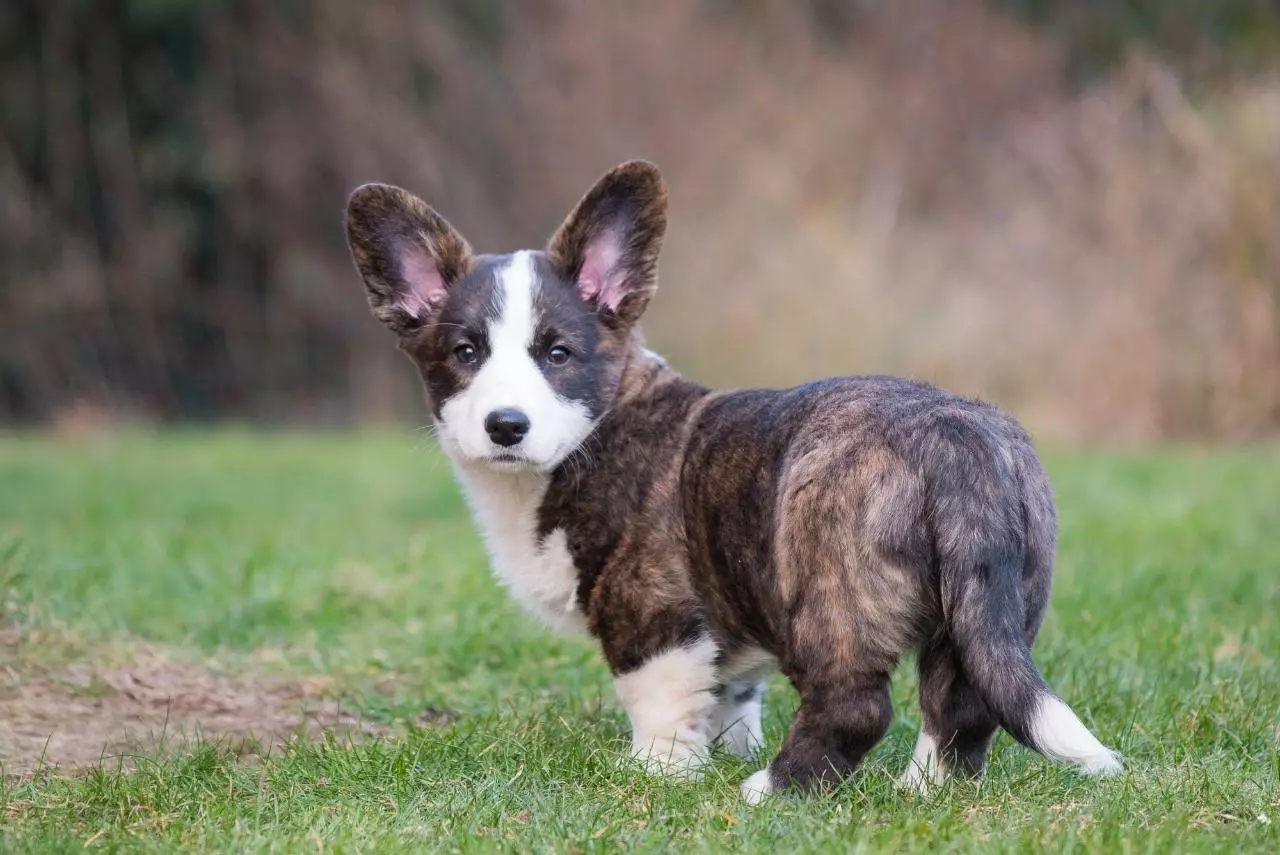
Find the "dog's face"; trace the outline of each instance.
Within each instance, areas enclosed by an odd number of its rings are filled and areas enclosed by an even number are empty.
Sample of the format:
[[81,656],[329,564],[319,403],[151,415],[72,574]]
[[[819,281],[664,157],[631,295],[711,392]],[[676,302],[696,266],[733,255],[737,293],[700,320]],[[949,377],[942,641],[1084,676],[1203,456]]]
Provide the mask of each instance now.
[[384,185],[364,185],[350,197],[347,215],[348,239],[374,315],[399,335],[400,347],[413,359],[421,374],[443,446],[454,458],[504,469],[551,470],[581,445],[616,398],[634,327],[656,288],[656,263],[665,229],[666,193],[658,170],[649,163],[629,162],[610,171],[586,194],[542,251],[523,251],[508,255],[476,255],[448,222],[410,192]]

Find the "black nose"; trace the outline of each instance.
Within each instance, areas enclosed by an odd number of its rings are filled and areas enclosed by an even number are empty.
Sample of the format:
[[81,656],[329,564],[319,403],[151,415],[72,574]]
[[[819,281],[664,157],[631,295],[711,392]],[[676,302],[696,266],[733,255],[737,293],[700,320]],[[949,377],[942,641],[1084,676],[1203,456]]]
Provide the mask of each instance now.
[[485,429],[494,443],[501,446],[510,447],[519,444],[529,430],[530,422],[528,418],[521,410],[513,408],[504,408],[493,411],[487,415],[484,424]]

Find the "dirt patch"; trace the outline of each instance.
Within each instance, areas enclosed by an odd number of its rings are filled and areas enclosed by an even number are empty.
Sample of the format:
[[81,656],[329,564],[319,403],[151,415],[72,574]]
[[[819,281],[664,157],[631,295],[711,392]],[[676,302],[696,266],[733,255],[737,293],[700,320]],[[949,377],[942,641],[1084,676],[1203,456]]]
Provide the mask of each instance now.
[[[329,732],[342,741],[389,734],[393,725],[369,720],[332,697],[332,684],[324,678],[292,679],[225,673],[147,647],[131,655],[127,664],[96,668],[80,664],[53,671],[17,669],[5,663],[0,671],[0,761],[7,776],[25,775],[50,766],[59,774],[71,774],[102,763],[113,769],[121,760],[129,767],[137,757],[180,752],[196,741],[215,741],[234,752],[252,756],[279,749],[293,740],[315,738]],[[453,716],[429,709],[415,723],[420,725],[443,724]],[[17,641],[11,628],[0,632],[0,647],[12,649],[9,643]]]

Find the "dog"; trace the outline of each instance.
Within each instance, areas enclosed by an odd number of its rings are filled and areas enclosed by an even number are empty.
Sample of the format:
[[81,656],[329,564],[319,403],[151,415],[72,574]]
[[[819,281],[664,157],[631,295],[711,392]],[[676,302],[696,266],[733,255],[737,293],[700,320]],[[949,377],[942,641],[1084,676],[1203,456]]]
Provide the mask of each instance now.
[[583,196],[543,250],[477,255],[448,221],[417,197],[398,187],[367,183],[350,195],[346,218],[347,239],[373,315],[389,328],[421,376],[434,425],[484,537],[494,573],[521,604],[556,630],[587,632],[598,641],[631,724],[633,755],[653,770],[696,777],[716,742],[745,759],[761,749],[762,680],[777,668],[790,679],[801,699],[784,744],[768,765],[742,783],[741,795],[753,805],[774,791],[824,789],[846,778],[891,725],[890,675],[904,653],[917,651],[923,724],[901,786],[923,792],[951,777],[979,777],[998,726],[1038,752],[1090,774],[1114,774],[1122,765],[1043,681],[1029,654],[1050,594],[1058,522],[1050,484],[1025,430],[998,409],[918,382],[881,376],[829,379],[785,390],[714,391],[682,377],[645,345],[637,324],[656,291],[659,254],[666,228],[667,194],[659,169],[635,160],[611,169]]

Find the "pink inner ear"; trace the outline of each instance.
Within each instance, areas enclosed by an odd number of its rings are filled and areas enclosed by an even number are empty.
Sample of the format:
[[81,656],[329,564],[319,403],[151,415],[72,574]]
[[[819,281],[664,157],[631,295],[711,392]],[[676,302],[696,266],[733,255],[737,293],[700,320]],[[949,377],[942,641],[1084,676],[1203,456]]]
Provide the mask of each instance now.
[[625,295],[626,274],[619,264],[622,255],[621,238],[617,231],[611,229],[592,240],[587,246],[578,278],[579,290],[584,299],[595,302],[609,310],[617,309]]
[[446,286],[437,264],[425,247],[420,245],[415,245],[400,256],[400,271],[402,279],[409,289],[398,294],[396,304],[398,308],[420,319],[425,318],[432,308],[439,305],[445,297]]

